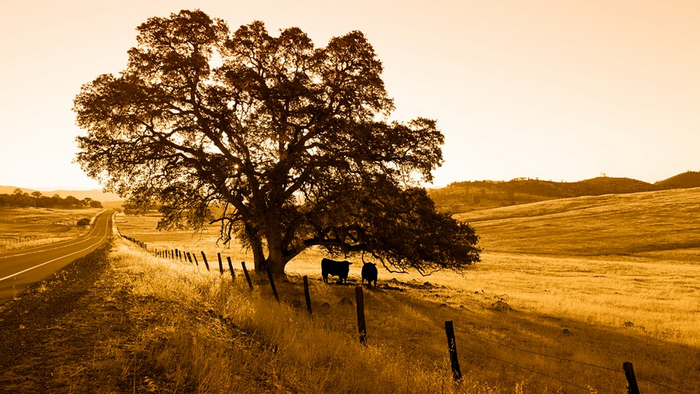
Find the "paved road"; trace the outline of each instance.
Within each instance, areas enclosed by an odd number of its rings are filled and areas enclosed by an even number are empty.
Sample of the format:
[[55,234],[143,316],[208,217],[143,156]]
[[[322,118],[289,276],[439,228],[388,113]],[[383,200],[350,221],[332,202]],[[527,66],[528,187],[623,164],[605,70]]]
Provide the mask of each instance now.
[[40,281],[56,271],[64,267],[73,261],[90,253],[106,242],[112,232],[112,211],[107,211],[102,213],[97,217],[89,234],[83,237],[68,240],[46,245],[9,252],[0,254],[0,304],[6,302],[25,289],[31,284]]

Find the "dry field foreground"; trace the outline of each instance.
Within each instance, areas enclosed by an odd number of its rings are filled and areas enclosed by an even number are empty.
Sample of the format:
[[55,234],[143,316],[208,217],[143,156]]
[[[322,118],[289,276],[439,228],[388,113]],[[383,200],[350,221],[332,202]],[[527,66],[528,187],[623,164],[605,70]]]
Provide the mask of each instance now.
[[[700,392],[700,264],[696,261],[700,253],[700,188],[635,194],[576,198],[459,214],[458,218],[472,223],[482,237],[483,261],[463,275],[443,273],[426,278],[380,272],[380,288],[365,293],[370,347],[398,366],[414,365],[404,376],[393,370],[391,379],[405,380],[405,391],[430,392],[450,391],[507,393],[576,392],[624,393],[625,379],[620,366],[626,360],[634,363],[643,393]],[[295,312],[281,311],[269,299],[270,289],[259,283],[250,302],[231,303],[217,299],[213,312],[259,334],[263,341],[284,349],[291,336],[308,350],[287,350],[271,355],[290,374],[276,376],[282,386],[294,388],[296,380],[315,381],[323,377],[300,377],[289,365],[326,359],[336,363],[355,363],[336,353],[330,355],[312,346],[314,339],[294,330],[305,313],[296,307]],[[350,341],[355,336],[354,310],[346,302],[355,300],[352,286],[324,285],[319,281],[321,252],[311,251],[289,263],[290,282],[278,285],[284,305],[296,305],[302,298],[299,275],[312,276],[312,297],[325,314],[313,324]],[[151,250],[176,248],[197,253],[203,249],[212,264],[218,251],[235,262],[252,260],[242,249],[215,246],[216,228],[203,233],[154,231],[157,216],[119,216],[116,225],[122,233],[146,242]],[[449,370],[444,341],[444,320],[454,320],[460,359],[468,383],[456,388],[444,382]],[[224,281],[215,270],[210,274],[180,263],[168,263],[176,271],[192,270]],[[359,284],[360,263],[351,267],[351,282]],[[365,368],[378,368],[382,360],[364,359]],[[365,392],[351,384],[341,392]],[[319,391],[340,388],[319,384]],[[398,387],[387,383],[384,393]],[[366,378],[382,380],[378,374]]]

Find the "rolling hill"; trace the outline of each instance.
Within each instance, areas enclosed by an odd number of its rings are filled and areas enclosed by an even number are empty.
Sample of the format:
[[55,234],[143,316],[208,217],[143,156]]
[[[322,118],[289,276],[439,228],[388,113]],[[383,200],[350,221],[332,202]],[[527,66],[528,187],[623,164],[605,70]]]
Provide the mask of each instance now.
[[429,190],[429,194],[436,204],[440,211],[454,213],[458,213],[564,198],[587,196],[596,196],[610,194],[622,194],[685,188],[700,187],[700,172],[694,172],[690,171],[653,184],[629,178],[600,177],[574,182],[557,182],[523,178],[519,178],[508,181],[477,181],[455,182],[443,188]]
[[538,255],[581,256],[662,256],[685,261],[696,261],[700,253],[700,227],[696,226],[700,218],[700,187],[687,189],[676,189],[624,194],[612,194],[552,200],[524,205],[519,205],[461,213],[453,216],[458,220],[468,222],[475,227],[484,251]]
[[665,189],[676,188],[689,188],[700,187],[700,172],[695,172],[689,171],[684,173],[680,174],[659,182],[655,183],[655,185]]

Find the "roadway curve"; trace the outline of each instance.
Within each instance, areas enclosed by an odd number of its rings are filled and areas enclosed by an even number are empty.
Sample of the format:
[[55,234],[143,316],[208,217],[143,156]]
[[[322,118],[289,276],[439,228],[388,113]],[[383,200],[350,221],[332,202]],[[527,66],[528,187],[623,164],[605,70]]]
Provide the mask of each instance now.
[[0,304],[8,301],[32,284],[40,281],[77,259],[83,257],[92,252],[108,240],[112,231],[112,211],[106,211],[98,215],[89,233],[85,236],[64,241],[0,254]]

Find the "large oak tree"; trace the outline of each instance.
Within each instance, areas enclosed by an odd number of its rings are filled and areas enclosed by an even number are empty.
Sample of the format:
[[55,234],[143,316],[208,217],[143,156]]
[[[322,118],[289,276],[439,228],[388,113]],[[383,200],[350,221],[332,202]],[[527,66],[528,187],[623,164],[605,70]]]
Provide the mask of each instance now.
[[471,227],[438,212],[419,182],[432,180],[431,172],[442,163],[441,144],[445,141],[434,120],[421,118],[402,123],[388,121],[394,106],[381,80],[382,65],[364,35],[357,30],[330,40],[326,47],[317,48],[300,28],[284,29],[277,37],[269,35],[262,22],[254,22],[231,33],[225,23],[198,11],[182,11],[167,18],[154,17],[138,27],[137,46],[128,51],[128,66],[118,75],[105,74],[84,85],[73,103],[78,125],[88,133],[77,138],[80,150],[76,159],[87,173],[127,199],[132,208],[159,206],[163,215],[159,228],[186,227],[200,228],[209,222],[220,222],[222,242],[237,238],[253,251],[256,270],[269,268],[277,275],[283,274],[285,265],[306,248],[318,245],[333,254],[363,253],[378,259],[389,269],[402,271],[413,268],[424,274],[443,268],[459,269],[479,260],[476,235]]

